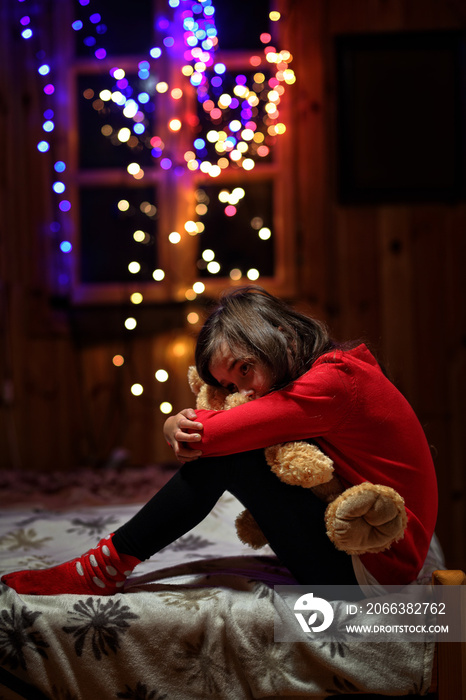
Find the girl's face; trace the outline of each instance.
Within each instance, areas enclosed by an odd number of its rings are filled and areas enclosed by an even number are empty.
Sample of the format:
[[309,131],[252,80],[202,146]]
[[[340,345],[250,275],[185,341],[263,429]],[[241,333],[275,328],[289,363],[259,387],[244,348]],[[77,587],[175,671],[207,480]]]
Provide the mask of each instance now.
[[272,388],[272,378],[269,370],[259,361],[245,358],[233,353],[226,343],[222,343],[216,354],[214,355],[209,367],[210,372],[217,382],[227,389],[232,393],[237,391],[250,399],[254,399],[264,395]]

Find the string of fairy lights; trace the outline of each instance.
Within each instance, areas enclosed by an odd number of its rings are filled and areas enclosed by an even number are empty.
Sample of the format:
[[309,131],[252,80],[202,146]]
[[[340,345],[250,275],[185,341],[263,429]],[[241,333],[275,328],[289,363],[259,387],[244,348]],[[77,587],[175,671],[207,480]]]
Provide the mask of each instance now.
[[[216,25],[214,0],[168,0],[166,14],[155,19],[156,35],[160,43],[151,47],[147,58],[139,61],[137,71],[138,89],[131,85],[131,78],[121,66],[112,66],[109,73],[114,85],[97,93],[91,89],[85,90],[83,96],[97,112],[108,112],[109,104],[125,118],[125,125],[116,127],[109,123],[102,125],[101,135],[117,146],[124,144],[135,154],[150,149],[151,166],[176,173],[200,173],[215,181],[227,168],[250,172],[260,163],[269,160],[278,137],[287,130],[280,118],[280,104],[287,86],[295,83],[295,75],[290,66],[292,55],[288,50],[278,50],[272,43],[272,35],[266,31],[259,36],[263,51],[251,53],[248,70],[233,71],[216,58],[220,43]],[[52,154],[53,167],[52,188],[56,215],[49,229],[56,237],[61,256],[65,258],[73,252],[73,245],[66,232],[71,230],[70,220],[72,205],[67,195],[67,164],[64,159],[54,159],[54,137],[59,109],[52,69],[58,63],[41,48],[36,53],[38,72],[44,97],[43,135],[36,145],[39,152]],[[94,0],[76,0],[82,19],[73,19],[71,26],[97,62],[108,58],[105,43],[107,28]],[[170,99],[170,116],[167,126],[167,134],[188,134],[188,138],[178,142],[151,131],[155,99]],[[24,11],[19,18],[21,37],[30,42],[39,32],[34,26],[34,17],[38,21],[39,3],[18,0]],[[218,196],[227,217],[235,216],[245,194],[243,187],[223,187]],[[197,190],[196,220],[185,221],[184,230],[192,237],[203,233],[202,216],[206,214],[209,202],[202,189]],[[160,60],[164,57],[180,68],[174,84],[158,78]],[[213,250],[202,250],[202,264],[211,275],[219,274],[220,268]],[[127,166],[127,173],[137,180],[143,180],[147,173],[136,156]],[[199,107],[196,115],[186,116],[182,97],[194,92]],[[190,302],[205,290],[204,282],[198,280],[185,294]],[[64,288],[70,284],[69,265],[62,263],[58,283]],[[271,229],[259,223],[253,226],[261,239],[266,240],[272,235]],[[179,230],[167,233],[170,243],[176,245],[182,240]],[[138,306],[143,300],[142,291],[131,293],[130,302]],[[155,283],[164,280],[165,271],[158,268],[151,273]],[[141,267],[137,260],[128,262],[128,270],[136,276]],[[131,315],[124,322],[127,331],[137,327],[137,319]],[[166,382],[169,374],[163,368],[155,373],[157,381]],[[272,11],[268,15],[272,24],[281,21],[280,12]],[[260,272],[253,268],[246,273],[250,280],[258,279]],[[143,386],[135,383],[130,390],[136,395],[143,393]],[[193,311],[187,317],[189,323],[197,323],[199,316]],[[235,268],[230,274],[233,280],[240,279],[243,273]],[[144,231],[136,230],[133,238],[144,242]],[[172,406],[164,401],[160,411],[170,414]],[[125,362],[122,355],[112,358],[115,365],[120,366]],[[120,200],[117,207],[122,211],[128,206],[127,200]],[[192,145],[180,148],[179,143],[188,143]]]

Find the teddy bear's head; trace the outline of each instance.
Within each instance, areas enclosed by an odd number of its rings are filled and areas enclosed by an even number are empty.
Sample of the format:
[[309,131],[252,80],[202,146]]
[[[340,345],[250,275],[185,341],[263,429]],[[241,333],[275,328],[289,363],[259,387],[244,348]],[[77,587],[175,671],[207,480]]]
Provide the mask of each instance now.
[[191,389],[196,396],[196,408],[202,409],[219,410],[225,410],[245,403],[250,399],[238,392],[230,393],[226,388],[209,385],[204,382],[200,377],[195,366],[190,366],[188,372],[188,381]]

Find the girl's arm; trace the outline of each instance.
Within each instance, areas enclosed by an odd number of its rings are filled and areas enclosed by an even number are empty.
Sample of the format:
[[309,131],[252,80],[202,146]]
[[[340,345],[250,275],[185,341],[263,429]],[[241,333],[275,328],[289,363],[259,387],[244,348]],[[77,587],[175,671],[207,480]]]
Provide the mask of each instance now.
[[[242,405],[224,411],[196,410],[197,418],[203,425],[201,437],[196,446],[201,451],[203,456],[219,456],[257,449],[282,442],[305,439],[325,435],[334,430],[350,415],[355,397],[355,386],[340,362],[332,362],[314,368],[285,389],[276,391]],[[188,451],[191,444],[187,444]]]

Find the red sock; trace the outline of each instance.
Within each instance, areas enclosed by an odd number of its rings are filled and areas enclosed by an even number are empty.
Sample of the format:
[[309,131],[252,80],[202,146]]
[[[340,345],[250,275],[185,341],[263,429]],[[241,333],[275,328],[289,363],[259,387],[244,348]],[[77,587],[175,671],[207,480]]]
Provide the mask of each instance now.
[[36,570],[26,570],[3,575],[1,581],[21,594],[43,595],[75,594],[84,595],[111,595],[121,590],[127,577],[140,560],[132,556],[118,553],[111,540],[112,534],[100,541],[97,546],[76,559],[51,568]]

